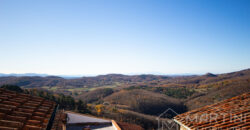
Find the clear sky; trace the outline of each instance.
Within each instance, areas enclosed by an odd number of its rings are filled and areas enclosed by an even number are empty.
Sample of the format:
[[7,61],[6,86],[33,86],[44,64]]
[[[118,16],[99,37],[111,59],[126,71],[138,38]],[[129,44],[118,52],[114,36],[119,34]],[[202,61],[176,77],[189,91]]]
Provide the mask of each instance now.
[[92,75],[112,73],[133,74],[147,73],[160,74],[174,74],[187,73],[200,74],[208,72],[217,73],[221,73],[235,71],[243,69],[250,68],[250,0],[66,0],[0,0],[0,73],[39,73],[71,75]]

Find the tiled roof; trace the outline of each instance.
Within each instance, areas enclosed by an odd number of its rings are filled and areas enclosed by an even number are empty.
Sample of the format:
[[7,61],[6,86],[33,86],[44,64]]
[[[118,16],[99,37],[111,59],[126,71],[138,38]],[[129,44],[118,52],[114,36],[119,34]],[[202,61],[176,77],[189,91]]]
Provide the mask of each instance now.
[[55,108],[56,104],[54,102],[46,100],[42,98],[14,92],[3,89],[0,88],[0,129],[3,130],[39,130],[46,129],[47,126],[52,113]]
[[232,128],[239,129],[250,129],[250,93],[246,93],[232,98],[231,98],[215,104],[210,105],[197,109],[178,115],[174,118],[176,122],[185,127],[191,129],[234,129]]
[[117,123],[121,129],[122,130],[144,130],[141,126],[134,124],[127,123],[123,122],[117,122]]

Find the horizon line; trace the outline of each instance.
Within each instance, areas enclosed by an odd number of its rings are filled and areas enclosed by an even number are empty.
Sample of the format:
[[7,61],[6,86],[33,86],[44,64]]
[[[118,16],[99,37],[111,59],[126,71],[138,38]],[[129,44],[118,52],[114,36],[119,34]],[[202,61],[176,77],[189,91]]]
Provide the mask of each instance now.
[[241,71],[250,69],[250,68],[245,68],[247,69],[242,69],[240,70],[227,72],[219,73],[208,72],[204,73],[173,73],[169,74],[157,72],[147,73],[112,73],[96,74],[57,74],[41,73],[2,73],[0,72],[0,77],[4,77],[2,76],[1,75],[17,75],[15,76],[22,75],[27,75],[45,77],[51,76],[66,77],[94,77],[104,75],[112,75],[112,74],[133,76],[134,75],[151,75],[168,76],[183,76],[200,75],[204,75],[208,73],[217,74],[215,75],[228,73]]

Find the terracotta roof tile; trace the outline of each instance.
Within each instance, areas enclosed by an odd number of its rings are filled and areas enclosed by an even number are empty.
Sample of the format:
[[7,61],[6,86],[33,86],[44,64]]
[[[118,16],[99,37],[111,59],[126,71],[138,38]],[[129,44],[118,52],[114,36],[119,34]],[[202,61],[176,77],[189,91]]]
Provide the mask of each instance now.
[[250,93],[247,93],[228,99],[215,104],[210,105],[187,112],[176,116],[174,119],[178,122],[187,127],[191,129],[229,129],[233,128],[240,129],[248,129],[250,126]]
[[117,123],[121,129],[122,130],[144,130],[141,126],[134,124],[127,123],[123,122],[117,122]]
[[54,109],[55,109],[56,103],[46,100],[42,98],[14,92],[3,89],[0,88],[0,129],[9,130],[17,129],[20,130],[28,129],[37,130],[45,129],[46,128],[51,115]]

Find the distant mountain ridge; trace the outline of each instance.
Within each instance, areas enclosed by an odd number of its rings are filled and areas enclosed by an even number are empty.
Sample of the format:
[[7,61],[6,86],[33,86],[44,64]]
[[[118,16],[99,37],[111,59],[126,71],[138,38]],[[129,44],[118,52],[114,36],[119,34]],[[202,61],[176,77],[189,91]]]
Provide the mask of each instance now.
[[47,74],[42,74],[32,73],[28,73],[18,74],[14,73],[8,74],[0,73],[0,77],[7,77],[12,76],[16,77],[29,76],[36,76],[45,77],[50,75]]
[[26,76],[31,77],[37,76],[40,77],[45,77],[54,76],[61,77],[66,79],[79,78],[83,76],[78,75],[52,75],[46,74],[32,73],[20,73],[22,74],[10,73],[11,74],[0,73],[0,77],[26,77],[24,76],[28,77]]
[[118,74],[114,73],[114,74],[113,73],[109,74],[93,75],[56,75],[35,73],[19,73],[21,74],[15,73],[6,74],[4,73],[0,73],[0,77],[11,77],[9,76],[18,77],[22,77],[27,76],[31,77],[36,76],[42,77],[55,76],[64,78],[69,79],[75,78],[88,77],[104,76],[107,75],[124,75],[130,76],[137,75],[156,75],[167,76],[174,77],[183,76],[198,75],[198,74],[185,73],[181,74],[161,74],[163,73],[159,74]]
[[57,76],[51,76],[44,74],[36,74],[32,73],[24,74],[13,74],[5,75],[0,77],[0,85],[7,84],[11,84],[18,85],[24,87],[34,87],[51,86],[49,87],[58,86],[63,87],[67,86],[78,87],[99,87],[107,85],[115,85],[119,84],[118,86],[144,85],[156,86],[161,87],[167,87],[186,86],[190,86],[199,85],[216,82],[227,79],[232,79],[237,77],[246,76],[250,76],[250,69],[240,71],[222,74],[214,75],[216,74],[209,73],[202,75],[177,76],[152,75],[132,75],[114,74],[102,75],[90,77],[78,77],[68,78]]

